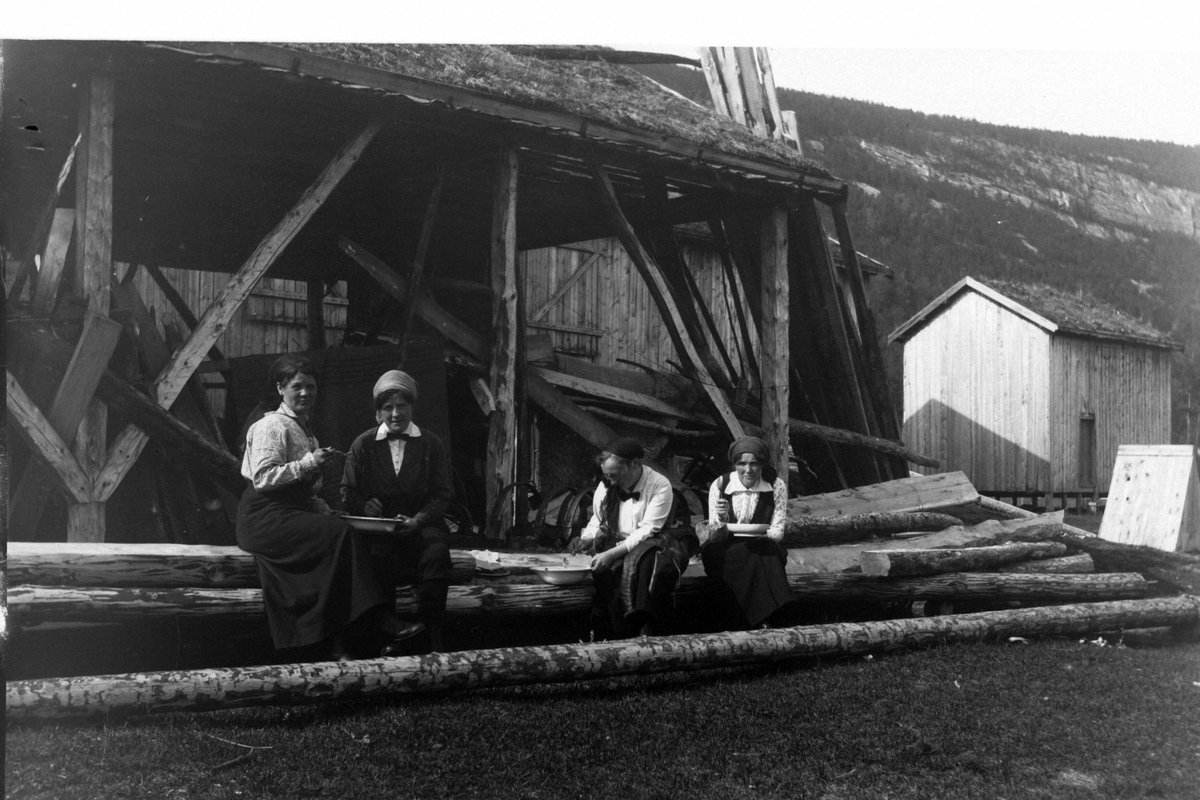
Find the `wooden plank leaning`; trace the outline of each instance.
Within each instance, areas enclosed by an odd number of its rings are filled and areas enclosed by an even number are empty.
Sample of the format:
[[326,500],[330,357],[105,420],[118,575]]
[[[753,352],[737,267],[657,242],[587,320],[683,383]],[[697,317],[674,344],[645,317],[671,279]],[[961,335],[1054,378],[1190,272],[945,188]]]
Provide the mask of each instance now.
[[728,400],[705,367],[705,361],[688,335],[682,318],[671,297],[671,292],[661,270],[641,244],[623,212],[611,181],[602,165],[594,162],[593,170],[600,198],[618,237],[644,280],[656,304],[678,353],[693,372],[708,403],[724,434],[733,440],[745,434],[742,423],[737,419]]
[[63,187],[73,168],[77,150],[82,138],[81,134],[76,137],[60,170],[53,193],[48,197],[39,216],[34,230],[15,260],[20,261],[20,268],[8,293],[9,300],[13,301],[19,298],[29,275],[34,274],[33,255],[38,252],[56,215],[56,209]]
[[[224,331],[230,320],[258,281],[303,226],[322,205],[336,186],[349,171],[382,127],[380,122],[371,122],[342,149],[300,198],[297,203],[262,241],[205,312],[186,343],[176,353],[155,382],[156,400],[161,407],[169,409],[201,361]],[[109,449],[108,459],[96,482],[97,493],[107,498],[127,473],[146,444],[147,436],[132,424],[122,431]]]

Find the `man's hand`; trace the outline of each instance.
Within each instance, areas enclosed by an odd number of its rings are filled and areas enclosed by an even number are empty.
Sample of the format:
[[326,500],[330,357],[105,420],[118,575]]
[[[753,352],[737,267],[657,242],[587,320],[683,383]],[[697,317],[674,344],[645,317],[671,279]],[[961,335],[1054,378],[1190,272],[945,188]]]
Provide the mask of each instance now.
[[581,537],[577,537],[568,544],[568,554],[582,554],[592,552],[595,540],[590,538],[586,540]]
[[603,573],[610,569],[628,553],[623,545],[618,545],[610,549],[597,554],[591,559],[591,568],[594,573]]
[[382,502],[377,498],[371,498],[364,504],[363,515],[370,517],[380,517],[382,512]]

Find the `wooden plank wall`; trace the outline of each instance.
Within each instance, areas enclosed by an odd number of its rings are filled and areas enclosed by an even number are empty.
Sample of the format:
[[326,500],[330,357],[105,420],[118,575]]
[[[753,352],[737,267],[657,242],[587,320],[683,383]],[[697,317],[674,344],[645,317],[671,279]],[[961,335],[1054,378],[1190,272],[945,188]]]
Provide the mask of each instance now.
[[[293,352],[308,350],[306,282],[266,278],[256,286],[249,299],[236,313],[216,345],[226,358],[257,354]],[[176,289],[195,316],[200,317],[231,277],[225,273],[192,270],[162,269],[162,273]],[[134,278],[134,284],[148,308],[152,310],[162,333],[164,324],[174,320],[183,325],[174,308],[146,271],[139,269]],[[334,288],[336,296],[326,296],[324,305],[327,346],[337,346],[345,332],[347,307],[346,288],[343,281]],[[212,386],[223,382],[219,374],[208,374],[203,377],[215,413],[221,417],[225,404],[225,389]],[[125,267],[117,270],[123,277]]]
[[1050,457],[1052,465],[1052,492],[1091,492],[1093,487],[1079,485],[1080,417],[1086,413],[1094,415],[1096,435],[1096,482],[1099,492],[1105,492],[1109,485],[1120,445],[1162,445],[1171,442],[1170,409],[1171,351],[1115,342],[1108,342],[1056,335],[1050,345]]
[[[550,247],[521,253],[529,314],[539,309],[594,252],[600,254],[584,274],[547,313],[529,325],[529,334],[549,333],[554,350],[606,366],[630,367],[617,361],[625,358],[663,371],[674,371],[668,362],[681,363],[644,282],[616,238],[581,242],[569,247]],[[680,247],[725,341],[732,341],[729,307],[724,298],[726,287],[719,256],[713,248],[684,239]]]
[[967,292],[915,334],[904,346],[904,441],[915,450],[939,460],[944,471],[963,470],[980,492],[1033,492],[1048,490],[1049,435],[1047,425],[1049,410],[1048,386],[1049,338],[1046,332],[977,294]]

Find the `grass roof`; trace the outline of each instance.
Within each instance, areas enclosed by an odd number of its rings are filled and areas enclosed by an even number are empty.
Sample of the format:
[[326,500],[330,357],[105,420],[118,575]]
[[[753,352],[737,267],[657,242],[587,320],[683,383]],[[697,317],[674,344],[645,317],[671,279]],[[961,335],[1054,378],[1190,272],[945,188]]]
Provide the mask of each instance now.
[[1178,347],[1167,335],[1147,323],[1132,317],[1107,303],[1084,293],[1072,293],[1048,285],[991,279],[982,279],[982,283],[1058,325],[1062,332],[1088,336],[1125,339],[1167,347]]
[[548,60],[512,51],[502,46],[466,44],[402,44],[290,43],[282,46],[386,71],[485,92],[525,106],[569,113],[602,123],[676,137],[733,154],[800,168],[819,176],[832,177],[828,171],[779,142],[758,137],[746,127],[715,114],[713,110],[672,93],[630,67],[593,60]]

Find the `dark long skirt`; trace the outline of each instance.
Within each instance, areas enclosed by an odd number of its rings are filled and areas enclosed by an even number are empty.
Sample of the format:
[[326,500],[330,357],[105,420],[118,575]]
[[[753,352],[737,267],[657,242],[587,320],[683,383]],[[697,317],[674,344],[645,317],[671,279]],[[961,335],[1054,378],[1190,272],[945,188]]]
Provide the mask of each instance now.
[[254,555],[272,639],[277,649],[314,645],[332,636],[372,609],[388,602],[394,607],[394,599],[371,562],[366,537],[352,530],[343,519],[308,511],[308,493],[299,489],[261,493],[250,487],[243,494],[238,510],[237,535],[239,547]]
[[786,549],[766,536],[753,538],[731,538],[719,543],[707,542],[701,549],[701,559],[707,575],[718,583],[730,616],[730,627],[753,627],[763,622],[785,605],[796,601],[788,583],[785,566],[787,558]]
[[399,583],[413,585],[417,601],[417,619],[429,626],[440,625],[444,619],[450,578],[453,566],[449,544],[444,532],[438,526],[428,526],[418,531],[398,537],[376,536],[369,547],[373,561],[383,574],[392,592]]

